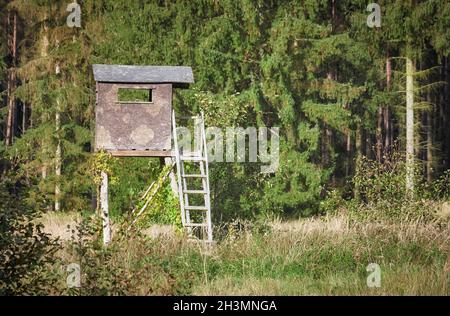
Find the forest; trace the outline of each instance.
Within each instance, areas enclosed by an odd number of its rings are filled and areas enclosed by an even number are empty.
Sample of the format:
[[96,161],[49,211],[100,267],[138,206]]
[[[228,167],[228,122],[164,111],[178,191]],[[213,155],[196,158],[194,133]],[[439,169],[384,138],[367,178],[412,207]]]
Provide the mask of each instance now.
[[[141,0],[135,1],[113,0],[0,0],[0,295],[436,295],[450,295],[450,3],[446,0],[379,0],[375,3],[359,0]],[[173,89],[173,108],[181,115],[204,113],[206,127],[279,127],[279,167],[272,173],[261,173],[260,162],[211,162],[209,168],[214,245],[208,248],[188,241],[181,222],[179,202],[168,181],[163,182],[164,164],[160,158],[116,157],[94,150],[96,87],[93,64],[190,66],[196,81],[186,89]],[[99,214],[100,170],[109,174],[109,208],[114,238],[108,248],[101,244],[102,224]],[[142,194],[153,181],[160,182],[161,188],[137,224],[128,230],[132,210],[147,203]],[[382,268],[381,281],[371,287],[368,272],[374,265]],[[70,286],[69,277],[81,271],[77,286]]]

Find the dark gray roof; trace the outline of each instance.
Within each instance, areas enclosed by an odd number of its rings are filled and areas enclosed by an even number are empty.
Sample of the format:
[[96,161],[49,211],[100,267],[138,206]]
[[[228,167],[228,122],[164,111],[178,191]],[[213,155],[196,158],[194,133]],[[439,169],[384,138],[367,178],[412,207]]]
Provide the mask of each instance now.
[[141,83],[193,83],[194,81],[193,75],[191,67],[183,66],[143,66],[121,65],[111,65],[95,64],[93,67],[95,81],[102,82]]

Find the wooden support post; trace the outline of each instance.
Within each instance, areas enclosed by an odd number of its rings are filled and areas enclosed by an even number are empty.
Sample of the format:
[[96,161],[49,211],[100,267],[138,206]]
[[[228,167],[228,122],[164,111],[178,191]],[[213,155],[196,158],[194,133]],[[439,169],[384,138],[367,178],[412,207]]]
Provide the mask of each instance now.
[[[175,179],[174,169],[172,168],[169,175],[171,188],[175,196],[178,196],[178,186],[176,178]],[[171,157],[165,157],[164,159],[165,165],[173,165],[174,163],[174,159]]]
[[108,176],[106,172],[102,171],[101,173],[102,179],[100,191],[100,199],[101,213],[103,225],[103,242],[105,246],[108,245],[111,239],[111,230],[109,218],[108,194]]
[[410,58],[406,58],[406,194],[411,198],[413,197],[414,187],[414,121],[414,83],[413,78],[415,70],[413,62]]

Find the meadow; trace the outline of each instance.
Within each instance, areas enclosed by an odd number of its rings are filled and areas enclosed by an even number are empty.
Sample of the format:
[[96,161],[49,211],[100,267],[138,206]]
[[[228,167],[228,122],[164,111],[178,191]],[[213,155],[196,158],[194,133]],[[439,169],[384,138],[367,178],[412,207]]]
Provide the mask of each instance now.
[[[211,245],[189,241],[171,226],[154,226],[150,229],[120,237],[117,232],[114,242],[105,250],[90,233],[78,234],[79,239],[62,241],[63,246],[58,253],[59,260],[53,265],[52,270],[57,281],[55,287],[47,294],[92,295],[450,295],[450,245],[449,240],[450,226],[448,221],[425,222],[418,220],[408,220],[401,222],[377,221],[356,221],[348,214],[343,214],[287,221],[275,220],[260,225],[247,222],[236,222],[222,228],[226,232],[220,240]],[[67,237],[66,224],[74,224],[74,216],[50,214],[43,219],[46,228],[63,239]],[[81,288],[67,289],[65,266],[72,262],[78,262],[81,267]],[[380,287],[369,287],[366,282],[370,274],[366,267],[372,263],[378,264],[381,270]],[[443,205],[442,210],[446,211],[449,205]]]

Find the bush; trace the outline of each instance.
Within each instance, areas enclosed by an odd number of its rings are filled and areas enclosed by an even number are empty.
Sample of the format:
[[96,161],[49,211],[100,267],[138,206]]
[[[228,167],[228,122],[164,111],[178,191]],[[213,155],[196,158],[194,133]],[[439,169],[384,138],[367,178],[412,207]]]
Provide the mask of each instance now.
[[51,288],[55,286],[56,280],[49,272],[49,266],[55,262],[55,252],[60,248],[58,241],[53,239],[47,234],[42,231],[43,225],[35,223],[39,217],[39,213],[35,210],[28,208],[22,203],[22,199],[11,195],[4,184],[0,189],[0,295],[37,295],[51,292]]
[[68,247],[68,255],[65,260],[64,266],[73,263],[79,264],[81,273],[80,282],[81,288],[63,288],[64,294],[75,295],[171,295],[188,294],[188,290],[191,286],[193,275],[184,269],[168,269],[167,261],[178,261],[177,255],[184,245],[180,239],[165,238],[149,239],[139,234],[135,231],[121,232],[116,233],[111,243],[106,248],[102,244],[98,227],[99,221],[94,217],[85,217],[77,225],[76,234]]
[[435,208],[435,204],[432,200],[441,200],[449,197],[449,191],[448,184],[450,183],[448,172],[440,179],[431,184],[428,184],[422,180],[422,171],[419,164],[414,166],[414,193],[412,197],[406,193],[406,164],[404,160],[404,155],[396,152],[382,163],[362,157],[358,162],[356,174],[353,179],[355,190],[355,194],[354,199],[346,203],[346,208],[359,218],[364,217],[369,217],[370,219],[381,218],[394,220],[409,219],[423,219],[427,221],[434,219]]

